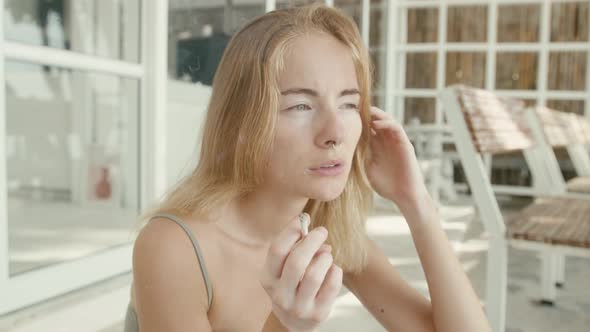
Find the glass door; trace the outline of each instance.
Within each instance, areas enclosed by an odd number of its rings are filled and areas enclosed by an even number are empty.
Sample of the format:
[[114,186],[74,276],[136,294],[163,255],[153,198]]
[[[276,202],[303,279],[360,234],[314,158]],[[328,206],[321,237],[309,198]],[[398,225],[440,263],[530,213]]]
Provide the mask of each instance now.
[[134,237],[134,224],[144,197],[140,176],[143,170],[140,166],[140,130],[144,76],[142,56],[142,2],[136,0],[2,0],[0,77],[5,84],[0,93],[0,182],[0,302],[0,315],[127,271],[131,268],[131,242]]

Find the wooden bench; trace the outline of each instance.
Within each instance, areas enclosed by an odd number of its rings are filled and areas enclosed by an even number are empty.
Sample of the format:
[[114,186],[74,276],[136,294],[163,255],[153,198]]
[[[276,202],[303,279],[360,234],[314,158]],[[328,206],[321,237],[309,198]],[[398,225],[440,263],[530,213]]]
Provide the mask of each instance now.
[[[537,162],[543,164],[546,174],[542,175],[546,189],[557,194],[566,195],[570,193],[579,193],[578,197],[588,196],[590,192],[590,157],[587,147],[590,142],[590,123],[588,119],[577,114],[561,112],[544,107],[534,107],[529,110],[526,118],[538,146]],[[558,148],[565,148],[578,176],[568,181],[565,180],[559,166],[554,150]],[[568,195],[575,198],[575,195]]]
[[482,158],[482,154],[494,154],[515,151],[535,151],[537,147],[530,129],[522,119],[527,115],[527,109],[521,101],[500,97],[490,92],[458,85],[447,88],[440,95],[448,124],[452,127],[456,147],[481,220],[488,235],[486,302],[486,311],[495,332],[505,331],[505,323],[508,245],[541,253],[541,303],[552,304],[556,295],[556,281],[563,281],[563,256],[568,255],[590,257],[590,201],[582,199],[558,197],[539,198],[506,221],[502,215]]

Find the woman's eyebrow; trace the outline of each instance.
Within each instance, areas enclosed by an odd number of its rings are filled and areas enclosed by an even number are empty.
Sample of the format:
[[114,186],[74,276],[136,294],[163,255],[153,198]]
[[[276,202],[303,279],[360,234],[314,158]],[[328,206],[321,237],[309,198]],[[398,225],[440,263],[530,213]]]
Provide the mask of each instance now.
[[[318,92],[312,89],[304,88],[292,88],[281,92],[281,95],[298,94],[305,94],[310,95],[316,97],[319,95]],[[339,96],[340,97],[348,95],[360,94],[359,90],[354,88],[352,89],[348,89],[342,90]]]

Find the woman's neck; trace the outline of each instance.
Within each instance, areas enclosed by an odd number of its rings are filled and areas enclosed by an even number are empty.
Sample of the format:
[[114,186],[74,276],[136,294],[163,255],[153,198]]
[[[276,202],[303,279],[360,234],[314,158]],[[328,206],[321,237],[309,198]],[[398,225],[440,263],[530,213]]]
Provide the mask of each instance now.
[[227,235],[248,246],[255,247],[266,247],[284,228],[290,221],[303,211],[303,210],[309,199],[302,197],[296,197],[269,191],[259,190],[244,197],[230,202],[220,218],[216,221],[217,226]]

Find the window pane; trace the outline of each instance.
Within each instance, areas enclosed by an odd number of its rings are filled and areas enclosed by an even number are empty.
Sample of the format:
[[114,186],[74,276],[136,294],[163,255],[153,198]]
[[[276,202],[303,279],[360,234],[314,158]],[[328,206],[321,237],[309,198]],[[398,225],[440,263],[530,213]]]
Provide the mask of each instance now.
[[372,106],[375,106],[383,110],[384,108],[384,99],[383,95],[379,94],[373,94],[372,97]]
[[416,120],[413,119],[418,119],[422,123],[435,123],[435,107],[436,103],[434,98],[407,97],[409,98],[405,98],[404,109],[404,123],[407,124]]
[[362,9],[362,0],[334,0],[334,6],[344,12],[354,20],[357,25],[359,32],[361,31]]
[[79,52],[103,57],[135,62],[139,62],[140,42],[140,15],[141,0],[99,0],[83,1],[67,0],[57,1],[35,0],[4,0],[4,33],[7,40],[39,46],[45,46]]
[[386,34],[386,21],[383,19],[384,15],[384,9],[378,8],[371,8],[370,13],[369,43],[370,47],[375,47],[384,46],[386,42],[385,38]]
[[79,258],[129,241],[133,223],[138,215],[139,197],[139,129],[139,84],[137,80],[108,75],[7,60],[5,69],[7,152],[6,157],[7,174],[9,249],[9,269],[11,275],[48,265]]
[[302,6],[314,3],[325,3],[325,1],[321,0],[277,0],[276,3],[276,8],[278,9],[291,7]]
[[408,10],[408,16],[407,20],[408,24],[407,31],[407,41],[410,43],[425,43],[438,41],[438,8],[412,8]]
[[385,69],[385,57],[383,51],[370,52],[371,60],[374,67],[373,78],[373,82],[374,82],[373,86],[375,90],[382,89],[385,83],[384,81]]
[[447,33],[447,42],[485,42],[487,39],[487,6],[452,6],[448,8]]
[[556,3],[551,5],[551,41],[588,41],[590,28],[589,24],[590,10],[590,2],[586,1],[580,2]]
[[506,52],[497,54],[496,69],[496,89],[512,89],[535,90],[537,86],[537,75],[538,57],[536,53],[522,52],[524,53],[512,53]]
[[437,53],[408,53],[406,56],[406,88],[436,88],[436,81]]
[[[215,2],[202,0],[197,1],[179,0],[170,0],[169,7],[168,46],[168,64],[169,76],[174,79],[193,82],[199,82],[206,85],[211,85],[216,70],[226,46],[232,35],[251,19],[264,13],[265,0],[255,2],[226,4],[226,2],[219,0]],[[281,2],[286,6],[289,2]]]
[[539,41],[540,13],[540,5],[500,5],[498,11],[498,25],[497,34],[498,42],[535,42]]
[[551,90],[585,90],[586,86],[586,71],[588,52],[551,52],[549,58],[549,65],[548,88]]
[[448,52],[446,60],[446,85],[450,85],[459,83],[481,88],[485,87],[485,77],[486,67],[485,69],[486,54],[484,53]]
[[585,115],[584,110],[585,104],[583,100],[547,100],[547,107],[557,110],[565,112],[570,112],[582,115]]

